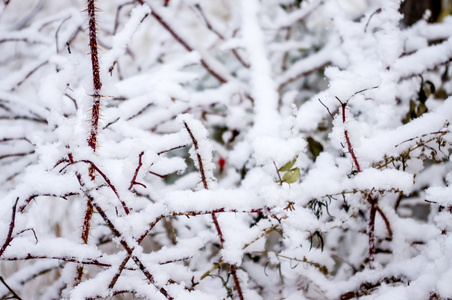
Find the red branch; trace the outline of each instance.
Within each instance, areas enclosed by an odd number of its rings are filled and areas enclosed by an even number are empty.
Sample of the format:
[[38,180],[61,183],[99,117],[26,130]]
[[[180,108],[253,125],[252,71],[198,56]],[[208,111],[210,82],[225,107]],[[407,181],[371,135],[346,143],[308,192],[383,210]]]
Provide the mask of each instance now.
[[88,144],[95,152],[97,145],[97,137],[99,124],[100,108],[100,91],[102,87],[100,76],[100,70],[98,54],[97,33],[96,17],[95,12],[96,14],[95,0],[88,0],[87,6],[87,10],[89,19],[89,41],[91,58],[92,66],[93,84],[94,88],[93,99],[93,103],[91,111],[91,131],[90,136],[88,140]]
[[[351,143],[347,129],[344,129],[344,134],[346,141],[347,147],[349,152],[352,157],[354,163],[356,167],[358,172],[361,172],[361,169],[353,148]],[[342,110],[342,120],[344,125],[345,125],[346,119],[345,113],[346,111],[346,107],[348,103],[348,101],[347,101],[343,103],[340,99],[336,97],[336,99],[340,102]]]
[[[389,221],[384,213],[378,205],[378,198],[373,199],[369,193],[367,200],[371,206],[370,209],[368,227],[368,232],[369,254],[369,266],[372,270],[374,267],[376,250],[375,229],[375,223],[376,213],[378,212],[384,220],[389,236],[392,240],[392,230]],[[359,163],[351,143],[347,129],[344,129],[344,134],[348,150],[352,158],[357,170],[357,172],[361,172],[362,170]],[[345,114],[347,105],[349,100],[342,102],[339,98],[335,98],[340,102],[342,110],[342,120],[345,126],[346,119],[346,115]],[[352,97],[359,93],[360,93],[366,90],[362,90],[355,93]]]
[[383,220],[385,223],[388,233],[390,239],[392,239],[393,234],[390,223],[388,219],[384,213],[378,205],[377,204],[376,209],[377,211],[383,219]]
[[[85,195],[104,221],[107,226],[113,234],[118,240],[121,245],[126,251],[151,284],[155,285],[158,288],[152,275],[137,256],[133,254],[134,248],[129,246],[122,236],[120,232],[113,223],[102,208],[89,193],[83,180],[80,174],[77,174],[77,178],[79,182],[83,192]],[[159,290],[167,299],[171,300],[173,299],[162,286]]]
[[146,188],[146,185],[143,184],[136,181],[137,176],[139,171],[142,166],[142,157],[144,154],[144,152],[141,152],[139,156],[139,160],[138,165],[136,169],[133,177],[131,181],[130,185],[128,189],[131,190],[133,187],[133,185],[140,185]]
[[[168,21],[163,19],[161,15],[159,14],[151,7],[151,14],[161,25],[163,27],[172,35],[174,39],[180,43],[186,50],[190,52],[194,50],[192,46],[190,46],[188,42],[174,30],[174,28],[167,22]],[[226,83],[228,80],[214,70],[216,69],[214,68],[207,63],[206,60],[201,58],[201,63],[206,70],[221,83]],[[142,0],[135,0],[142,5],[144,5],[146,1]]]
[[[199,153],[199,147],[198,142],[194,136],[191,130],[185,121],[183,123],[192,141],[196,151],[198,162],[199,170],[201,174],[203,184],[205,189],[208,190],[208,184],[203,165],[202,158]],[[231,272],[240,300],[244,299],[239,280],[236,273],[236,269],[234,265],[230,265]],[[211,215],[218,235],[219,237],[221,246],[223,247],[225,242],[223,234],[218,220],[214,211],[212,211]]]
[[207,180],[204,169],[202,158],[199,153],[199,149],[198,142],[194,136],[191,130],[188,126],[186,122],[184,121],[183,123],[192,141],[196,151],[199,168],[199,170],[201,174],[203,185],[206,190],[209,189],[208,186]]
[[67,200],[67,197],[71,196],[78,195],[78,193],[73,192],[64,195],[48,194],[39,194],[31,195],[26,201],[25,199],[25,203],[19,207],[18,211],[22,213],[23,213],[25,209],[31,201],[38,197],[50,197],[61,198]]
[[[112,190],[115,194],[119,200],[126,214],[128,214],[130,213],[130,209],[128,208],[126,204],[120,197],[115,186],[111,183],[110,179],[92,162],[88,160],[80,160],[78,162],[82,162],[86,163],[90,165],[90,169],[92,169],[98,172],[103,178],[107,184]],[[77,162],[73,162],[72,164],[77,163]]]

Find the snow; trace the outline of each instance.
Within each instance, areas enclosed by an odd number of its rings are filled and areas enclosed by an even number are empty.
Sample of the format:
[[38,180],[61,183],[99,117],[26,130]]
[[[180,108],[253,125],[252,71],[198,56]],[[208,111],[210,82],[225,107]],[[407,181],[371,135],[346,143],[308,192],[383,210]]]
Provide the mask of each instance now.
[[[8,286],[23,299],[75,299],[115,297],[153,299],[242,299],[301,299],[335,299],[351,297],[367,299],[404,299],[451,298],[452,258],[443,254],[452,251],[451,198],[452,178],[451,149],[452,74],[448,67],[452,56],[451,16],[433,24],[422,20],[409,27],[401,25],[400,0],[294,1],[290,0],[204,1],[147,1],[143,4],[125,1],[95,2],[102,91],[96,151],[88,146],[93,102],[92,68],[85,3],[62,4],[50,1],[30,7],[17,0],[0,4],[0,148],[0,251],[1,271],[0,298],[14,297]],[[122,271],[113,287],[112,281],[118,271]]]

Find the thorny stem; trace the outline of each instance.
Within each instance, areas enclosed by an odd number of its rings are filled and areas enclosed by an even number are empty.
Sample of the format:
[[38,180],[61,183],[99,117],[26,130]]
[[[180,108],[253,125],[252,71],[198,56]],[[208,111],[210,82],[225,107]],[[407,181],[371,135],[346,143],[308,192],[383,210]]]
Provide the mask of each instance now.
[[97,137],[99,124],[100,106],[100,97],[101,99],[100,91],[102,87],[100,76],[100,70],[98,54],[97,35],[96,14],[95,0],[87,0],[87,10],[89,18],[89,41],[92,66],[93,82],[94,89],[93,98],[93,102],[91,114],[91,131],[90,136],[88,140],[88,144],[95,152],[97,145]]
[[[95,0],[87,0],[87,11],[89,19],[89,40],[91,59],[92,66],[93,84],[94,89],[92,97],[93,97],[93,104],[91,110],[91,130],[88,142],[89,147],[95,152],[97,145],[97,139],[99,123],[100,107],[100,92],[102,85],[100,78],[100,71],[98,54],[97,37],[96,11]],[[87,203],[87,207],[85,214],[82,232],[81,236],[84,243],[87,244],[90,230],[90,223],[93,212],[93,205],[88,197]],[[81,281],[83,274],[83,265],[77,266],[77,276],[75,280],[75,286]],[[89,173],[91,180],[95,180],[95,169],[92,164],[89,168]],[[69,159],[73,162],[72,155]]]
[[[199,153],[199,147],[198,142],[194,136],[191,130],[185,121],[183,123],[192,141],[196,151],[198,161],[199,169],[201,175],[204,188],[207,190],[209,189],[207,180],[203,164],[201,155]],[[240,299],[242,300],[244,299],[240,284],[236,272],[236,268],[234,265],[230,265],[230,270]],[[212,212],[211,215],[218,235],[220,240],[221,247],[223,247],[225,242],[223,234],[220,225],[216,216],[215,212]]]
[[[87,201],[86,205],[87,205],[85,212],[84,220],[83,224],[81,237],[84,244],[87,244],[88,242],[90,231],[90,222],[92,218],[93,212],[94,214],[93,206],[91,202],[92,201]],[[81,282],[81,281],[83,274],[83,265],[79,265],[77,268],[77,272],[76,285]]]
[[[89,236],[90,228],[90,221],[92,217],[93,213],[92,205],[89,199],[87,201],[87,208],[85,212],[84,222],[83,223],[81,237],[84,244],[87,244]],[[83,275],[84,268],[83,264],[79,264],[77,267],[76,271],[77,273],[75,278],[74,279],[74,286],[76,286],[81,282]],[[75,163],[74,162],[73,156],[71,152],[68,155],[68,159],[71,164]],[[80,183],[81,181],[81,176],[77,171],[76,176]]]

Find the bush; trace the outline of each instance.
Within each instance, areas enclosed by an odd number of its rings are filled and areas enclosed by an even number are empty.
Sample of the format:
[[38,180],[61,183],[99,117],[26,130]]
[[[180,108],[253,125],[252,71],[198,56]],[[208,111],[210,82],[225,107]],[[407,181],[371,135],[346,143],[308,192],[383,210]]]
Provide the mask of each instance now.
[[64,1],[3,1],[0,13],[1,88],[0,95],[0,220],[1,298],[9,299],[348,299],[364,297],[386,299],[451,299],[452,260],[445,253],[452,251],[450,173],[452,90],[449,66],[452,59],[451,20],[444,8],[439,22],[429,23],[422,18],[409,27],[402,24],[398,1],[379,0],[353,7],[350,1],[304,1],[278,0],[216,1],[158,0],[68,2]]

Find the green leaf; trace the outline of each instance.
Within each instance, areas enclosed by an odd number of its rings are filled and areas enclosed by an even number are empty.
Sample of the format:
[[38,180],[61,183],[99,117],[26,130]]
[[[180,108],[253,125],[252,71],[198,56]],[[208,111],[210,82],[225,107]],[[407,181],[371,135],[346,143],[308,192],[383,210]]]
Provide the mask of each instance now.
[[416,112],[417,117],[419,117],[424,114],[424,113],[428,111],[428,109],[424,103],[420,103],[417,109],[417,114]]
[[292,168],[296,161],[298,157],[299,156],[295,156],[292,160],[287,163],[280,168],[279,167],[279,171],[283,172],[287,172],[288,171]]
[[286,173],[285,173],[282,179],[282,181],[287,183],[289,184],[294,183],[298,180],[301,175],[300,169],[299,168],[295,168],[290,170]]
[[311,137],[308,137],[307,140],[308,144],[308,148],[309,152],[313,155],[315,161],[317,157],[324,149],[322,145],[322,144],[315,140]]

